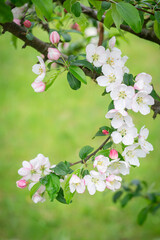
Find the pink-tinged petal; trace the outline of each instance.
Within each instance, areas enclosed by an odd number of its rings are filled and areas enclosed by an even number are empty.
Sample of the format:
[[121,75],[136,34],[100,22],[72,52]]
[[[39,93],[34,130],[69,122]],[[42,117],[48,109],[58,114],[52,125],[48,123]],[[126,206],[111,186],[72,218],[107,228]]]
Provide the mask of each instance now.
[[116,40],[115,36],[113,36],[109,41],[109,46],[111,49],[115,46]]
[[23,189],[27,187],[28,183],[25,179],[21,179],[16,182],[18,188],[19,188]]
[[102,133],[105,135],[108,135],[110,133],[108,131],[104,129],[103,131],[102,129]]
[[58,49],[54,48],[48,48],[48,56],[47,54],[48,59],[53,60],[58,60],[61,55],[61,54]]
[[32,70],[35,74],[39,75],[41,72],[40,71],[41,65],[39,64],[35,64],[34,66],[33,64]]
[[22,176],[25,176],[29,174],[30,172],[30,170],[26,168],[21,168],[18,170],[18,174]]
[[44,72],[38,76],[38,77],[33,81],[37,83],[42,82],[45,76],[45,72]]
[[60,37],[58,33],[59,32],[53,31],[50,35],[50,40],[52,44],[58,43],[60,41]]
[[15,23],[20,26],[21,26],[21,22],[20,19],[14,18],[13,21]]
[[69,186],[70,190],[71,193],[75,192],[76,189],[74,185],[70,184]]
[[35,92],[44,92],[45,91],[45,87],[46,87],[45,83],[41,82],[33,82],[31,85]]
[[27,161],[23,161],[22,164],[23,167],[26,168],[31,169],[32,168],[31,164]]
[[111,149],[109,155],[110,158],[113,159],[117,159],[118,157],[118,153],[115,149]]

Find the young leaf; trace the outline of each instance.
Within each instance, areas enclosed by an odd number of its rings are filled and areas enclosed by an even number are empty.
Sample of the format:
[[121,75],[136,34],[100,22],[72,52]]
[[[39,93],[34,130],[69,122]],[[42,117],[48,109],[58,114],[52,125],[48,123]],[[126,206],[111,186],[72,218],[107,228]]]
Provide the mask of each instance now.
[[74,3],[71,7],[71,10],[73,14],[77,17],[79,17],[81,14],[82,10],[79,2]]
[[154,31],[157,37],[160,39],[160,24],[156,19],[154,22]]
[[88,155],[94,150],[94,148],[90,146],[86,145],[88,146],[85,146],[81,149],[79,153],[79,157],[82,159],[85,159],[87,156]]
[[98,12],[97,14],[97,18],[100,22],[101,20],[103,15],[105,11],[106,10],[101,8]]
[[112,100],[109,105],[108,107],[108,111],[112,109],[114,109],[114,104],[113,100]]
[[72,176],[72,175],[68,177],[66,181],[64,187],[64,191],[63,189],[64,193],[64,198],[66,199],[66,203],[69,204],[71,201],[75,193],[76,192],[71,193],[70,190],[69,186],[69,182]]
[[62,36],[65,42],[70,42],[71,41],[71,37],[68,33],[64,32],[60,32],[60,33]]
[[52,20],[51,15],[52,17],[53,9],[53,5],[52,0],[44,0],[46,1],[40,0],[32,0],[32,1],[35,6],[37,10],[38,8],[38,12],[42,13],[40,14],[47,18],[48,21]]
[[11,10],[11,8],[7,5],[6,5],[4,0],[1,0],[0,3],[0,22],[3,23],[8,22],[12,22],[13,20],[13,16]]
[[101,5],[101,8],[105,10],[107,10],[111,7],[111,3],[109,2],[107,2],[103,1]]
[[39,188],[40,188],[41,184],[42,183],[38,182],[31,188],[30,192],[30,196],[32,199],[32,196],[36,193]]
[[151,93],[150,94],[154,99],[160,101],[160,98],[154,89],[153,89]]
[[112,141],[108,142],[107,144],[105,144],[103,148],[104,150],[110,148],[112,146],[113,142]]
[[61,187],[56,198],[56,200],[64,204],[68,204],[66,202],[66,199],[64,197],[64,193],[62,188]]
[[113,3],[112,6],[112,17],[115,24],[118,30],[120,29],[120,25],[122,24],[123,20],[122,18],[118,12],[116,8],[116,4]]
[[18,38],[14,35],[12,33],[11,38],[11,42],[13,45],[16,50],[17,48],[17,42]]
[[116,203],[119,198],[120,198],[123,193],[123,191],[117,191],[113,196],[113,202]]
[[141,21],[138,10],[133,6],[130,4],[123,1],[121,2],[120,2],[116,4],[116,8],[118,12],[123,19],[133,30],[134,31],[137,33],[141,32],[142,28]]
[[134,75],[125,73],[123,77],[123,81],[125,85],[129,86],[133,86],[134,84],[133,76]]
[[104,24],[109,30],[112,25],[113,23],[112,13],[112,9],[109,9],[106,13],[105,15]]
[[96,0],[89,0],[90,3],[98,10],[100,10],[101,6],[101,2]]
[[74,171],[70,168],[70,163],[65,161],[66,162],[61,162],[56,165],[52,170],[53,170],[55,174],[62,176],[64,176],[68,174],[70,174]]
[[128,202],[132,199],[133,195],[132,193],[128,193],[128,195],[127,193],[121,201],[121,206],[124,207],[125,207]]
[[71,66],[70,65],[69,70],[74,76],[76,78],[80,81],[85,84],[87,84],[86,79],[86,77],[82,69],[76,66]]
[[155,18],[160,25],[160,11],[155,11]]
[[149,211],[149,209],[150,208],[146,207],[144,208],[139,212],[137,220],[138,224],[141,225],[144,223],[147,218],[147,217]]
[[93,65],[89,62],[86,60],[78,60],[71,62],[72,67],[73,65],[76,66],[82,66],[87,68],[92,71],[93,71]]
[[70,86],[73,90],[77,90],[81,87],[81,83],[78,79],[74,77],[72,73],[68,72],[67,75],[67,79]]

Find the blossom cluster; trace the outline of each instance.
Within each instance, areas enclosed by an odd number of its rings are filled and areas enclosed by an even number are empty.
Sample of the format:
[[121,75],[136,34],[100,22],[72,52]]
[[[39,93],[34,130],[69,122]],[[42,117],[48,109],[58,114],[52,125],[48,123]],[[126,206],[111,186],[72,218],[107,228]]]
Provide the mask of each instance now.
[[[23,161],[22,164],[22,168],[19,169],[18,172],[19,175],[23,177],[15,183],[18,185],[16,186],[22,189],[27,187],[28,185],[28,189],[31,190],[34,185],[39,182],[40,178],[50,173],[51,172],[50,167],[51,169],[51,165],[48,157],[46,157],[42,154],[38,154],[37,157],[29,161]],[[44,195],[46,188],[45,190],[45,186],[41,185],[37,191],[36,191],[32,197],[32,200],[36,203],[45,201]]]
[[118,153],[114,148],[110,152],[109,157],[101,155],[97,156],[94,161],[93,166],[97,168],[98,171],[93,170],[82,179],[75,175],[72,176],[70,180],[70,191],[72,192],[76,191],[79,193],[85,192],[85,186],[87,186],[88,190],[91,195],[95,194],[96,190],[102,192],[107,188],[114,191],[120,188],[122,179],[120,175],[124,175],[129,174],[131,166],[140,166],[139,158],[144,158],[153,148],[152,144],[147,141],[149,130],[143,126],[138,135],[138,131],[133,122],[132,118],[128,113],[129,109],[135,112],[139,112],[144,115],[149,114],[150,110],[149,106],[154,104],[154,100],[150,94],[152,90],[152,86],[150,85],[152,78],[149,74],[143,73],[138,74],[135,79],[134,85],[129,86],[124,83],[123,78],[125,73],[129,73],[129,69],[125,65],[128,58],[127,56],[122,56],[120,49],[116,48],[115,45],[116,40],[113,36],[109,42],[109,47],[107,50],[102,46],[96,46],[93,44],[89,44],[86,48],[86,59],[96,67],[101,67],[102,75],[96,78],[96,80],[99,86],[106,87],[106,92],[110,94],[111,99],[113,100],[114,108],[108,111],[105,117],[111,120],[112,131],[110,134],[114,144],[123,144],[124,149],[122,153],[123,161],[118,157]]

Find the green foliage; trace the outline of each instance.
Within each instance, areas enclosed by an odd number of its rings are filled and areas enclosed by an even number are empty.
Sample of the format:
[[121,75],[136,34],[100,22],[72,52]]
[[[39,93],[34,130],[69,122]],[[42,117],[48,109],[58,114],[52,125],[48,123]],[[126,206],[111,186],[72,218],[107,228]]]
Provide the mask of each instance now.
[[60,189],[60,180],[58,176],[54,173],[49,173],[51,174],[47,175],[44,177],[40,179],[40,183],[44,185],[45,185],[47,193],[48,193],[50,200],[51,201],[53,201],[57,196]]
[[7,5],[6,5],[4,0],[0,0],[0,23],[11,22],[13,21],[13,16],[11,10],[11,8]]
[[95,149],[93,147],[86,145],[88,146],[84,146],[83,149],[82,147],[79,153],[79,157],[82,159],[84,159]]
[[88,68],[89,70],[93,71],[93,65],[89,62],[86,60],[74,60],[76,61],[72,61],[71,64],[73,66],[82,66]]
[[122,24],[123,20],[118,11],[117,12],[116,4],[112,4],[112,17],[115,24],[118,30],[120,29],[120,25]]
[[112,100],[108,106],[108,111],[112,109],[114,109],[114,101]]
[[157,37],[160,39],[160,24],[156,19],[154,22],[154,31]]
[[46,18],[49,22],[50,21],[52,20],[53,8],[53,4],[52,0],[44,0],[46,1],[40,0],[32,0],[32,1],[36,8],[37,15],[43,20],[45,20],[42,17],[42,16]]
[[125,85],[126,84],[128,86],[133,86],[134,84],[134,79],[132,74],[125,73],[123,77],[123,81]]
[[16,50],[17,48],[17,42],[18,38],[14,35],[12,33],[11,38],[11,42],[13,45]]
[[52,169],[56,175],[64,176],[68,174],[70,174],[74,171],[70,168],[70,163],[66,161],[64,162],[60,162],[53,168]]
[[101,2],[96,0],[88,0],[90,4],[91,3],[97,10],[100,10],[101,6]]
[[11,0],[9,1],[17,7],[23,6],[24,4],[29,2],[30,4],[30,0]]
[[70,65],[69,70],[74,76],[76,78],[80,81],[85,84],[87,84],[86,79],[86,77],[82,69],[76,66],[71,66]]
[[160,101],[160,97],[159,96],[154,89],[153,89],[151,93],[150,94],[155,100]]
[[102,126],[102,128],[101,126],[95,135],[94,135],[93,139],[98,136],[105,136],[107,135],[103,134],[102,130],[107,130],[110,134],[111,132],[111,128],[107,126]]
[[70,86],[73,90],[77,90],[81,87],[81,83],[72,73],[68,72],[67,75],[67,79]]
[[67,204],[66,201],[66,199],[64,197],[64,192],[62,188],[61,187],[56,198],[56,200],[60,202],[60,203]]
[[147,207],[143,208],[139,213],[137,219],[138,224],[141,225],[146,221],[149,210],[149,208]]
[[110,9],[106,12],[104,20],[104,24],[109,30],[112,25],[113,23],[112,13],[112,9]]
[[80,17],[82,10],[79,2],[74,3],[71,7],[71,10],[73,14],[77,17]]
[[114,193],[113,198],[113,202],[116,203],[118,199],[122,196],[123,192],[124,191],[118,191]]
[[40,188],[41,184],[42,183],[38,182],[31,188],[30,192],[30,196],[32,199],[32,196],[36,193],[39,188]]
[[141,25],[141,21],[138,10],[135,7],[128,3],[122,1],[117,4],[116,5],[117,10],[120,15],[127,24],[137,33],[141,32],[142,27]]
[[109,142],[103,146],[103,148],[104,150],[110,148],[113,144],[113,142],[111,141]]
[[[69,182],[73,174],[71,175],[66,179],[63,191],[64,191],[64,198],[66,199],[66,203],[69,204],[70,204],[73,197],[75,193],[76,192],[71,193],[70,190],[69,186]],[[75,175],[75,172],[74,173]]]

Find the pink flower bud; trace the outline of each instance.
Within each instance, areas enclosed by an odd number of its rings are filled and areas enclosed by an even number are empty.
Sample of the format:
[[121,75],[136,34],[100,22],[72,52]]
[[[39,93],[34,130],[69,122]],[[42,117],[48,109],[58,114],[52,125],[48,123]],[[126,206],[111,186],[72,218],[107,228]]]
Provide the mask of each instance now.
[[58,33],[59,32],[53,31],[50,35],[50,40],[52,44],[58,43],[60,41],[60,37]]
[[29,20],[25,20],[23,23],[23,24],[26,28],[30,28],[32,24]]
[[72,25],[72,29],[74,29],[78,31],[80,31],[80,27],[79,24],[76,23]]
[[65,8],[64,11],[65,13],[69,13],[68,12]]
[[104,135],[108,135],[110,133],[106,130],[102,130],[102,132]]
[[117,159],[118,157],[118,153],[115,149],[111,149],[110,152],[109,157],[112,159]]
[[45,84],[45,83],[41,81],[39,82],[33,82],[31,85],[35,92],[44,92],[45,90],[46,85]]
[[56,48],[48,48],[48,56],[47,54],[48,58],[48,59],[53,60],[58,60],[61,54]]
[[15,183],[18,185],[16,186],[22,189],[26,187],[27,187],[28,183],[26,180],[22,179],[21,179]]
[[21,26],[20,21],[21,23],[20,19],[14,18],[13,22],[20,26]]

